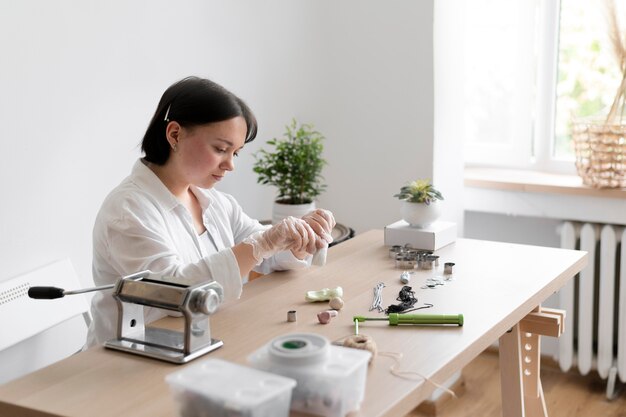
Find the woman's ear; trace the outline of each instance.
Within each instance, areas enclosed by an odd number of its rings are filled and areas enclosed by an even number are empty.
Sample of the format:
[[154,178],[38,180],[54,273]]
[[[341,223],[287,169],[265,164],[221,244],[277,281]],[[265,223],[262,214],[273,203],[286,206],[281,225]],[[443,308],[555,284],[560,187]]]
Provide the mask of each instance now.
[[168,142],[173,150],[176,151],[178,144],[181,128],[180,124],[175,121],[168,122],[166,129],[166,137]]

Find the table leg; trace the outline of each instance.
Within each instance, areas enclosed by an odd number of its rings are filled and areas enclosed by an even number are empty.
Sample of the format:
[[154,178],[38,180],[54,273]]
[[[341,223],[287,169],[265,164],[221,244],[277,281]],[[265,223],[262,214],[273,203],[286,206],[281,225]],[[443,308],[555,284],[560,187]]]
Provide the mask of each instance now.
[[540,365],[541,353],[540,349],[541,335],[559,337],[564,328],[565,311],[550,309],[537,308],[501,337],[499,342],[502,397],[502,417],[548,417],[540,376]]
[[501,385],[502,413],[503,417],[524,417],[524,402],[522,372],[520,337],[519,325],[515,325],[511,330],[499,338],[499,359],[501,379]]
[[540,377],[540,343],[541,335],[530,333],[522,333],[522,342],[523,356],[522,360],[524,391],[524,408],[527,417],[547,417],[547,412]]

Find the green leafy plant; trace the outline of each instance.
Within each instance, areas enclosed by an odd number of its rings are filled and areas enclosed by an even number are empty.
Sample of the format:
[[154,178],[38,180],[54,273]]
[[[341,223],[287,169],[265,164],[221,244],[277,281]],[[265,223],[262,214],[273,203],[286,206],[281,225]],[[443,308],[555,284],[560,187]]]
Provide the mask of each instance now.
[[305,204],[313,202],[315,198],[325,190],[326,186],[321,175],[322,169],[326,162],[322,157],[324,136],[318,132],[309,124],[298,124],[294,118],[291,124],[286,126],[286,131],[281,139],[272,138],[267,144],[276,147],[274,151],[261,150],[253,154],[256,160],[253,169],[258,175],[257,183],[278,187],[278,195],[276,201],[285,204]]
[[409,183],[408,185],[402,187],[399,193],[394,195],[394,196],[404,201],[416,203],[424,203],[427,205],[436,200],[444,200],[442,194],[437,190],[433,186],[428,179],[419,179]]

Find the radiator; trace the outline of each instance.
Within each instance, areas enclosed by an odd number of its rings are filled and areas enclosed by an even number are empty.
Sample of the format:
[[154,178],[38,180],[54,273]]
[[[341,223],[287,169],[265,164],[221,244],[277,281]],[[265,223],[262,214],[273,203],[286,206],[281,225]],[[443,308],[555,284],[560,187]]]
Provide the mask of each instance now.
[[588,252],[589,260],[587,267],[574,279],[559,291],[559,305],[569,313],[564,333],[559,339],[558,360],[561,370],[568,371],[574,367],[584,376],[594,368],[602,378],[607,380],[607,397],[611,398],[615,397],[615,385],[618,378],[622,382],[626,382],[626,246],[620,243],[626,241],[626,230],[621,226],[586,223],[564,222],[560,229],[561,247],[569,249],[580,249]]

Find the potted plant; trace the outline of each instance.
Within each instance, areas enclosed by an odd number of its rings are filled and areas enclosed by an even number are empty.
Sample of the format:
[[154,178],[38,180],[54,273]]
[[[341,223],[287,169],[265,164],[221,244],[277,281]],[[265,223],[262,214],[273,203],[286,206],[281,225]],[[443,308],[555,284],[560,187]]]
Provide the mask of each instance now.
[[288,216],[300,217],[315,208],[315,198],[325,190],[326,186],[321,175],[322,169],[326,162],[322,157],[324,136],[314,129],[311,124],[298,124],[294,118],[289,126],[287,125],[283,138],[269,140],[267,144],[273,146],[275,150],[271,151],[262,149],[254,154],[255,162],[253,169],[258,175],[257,183],[275,186],[278,190],[273,209],[272,222],[275,223]]
[[441,213],[441,205],[440,201],[444,200],[442,194],[434,188],[429,179],[418,179],[402,187],[399,193],[393,196],[401,200],[401,213],[404,220],[413,226],[421,228],[426,227],[437,219]]

